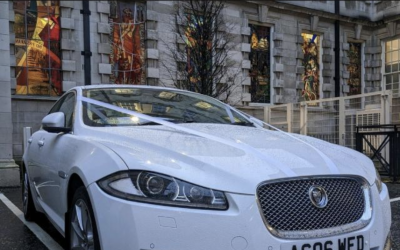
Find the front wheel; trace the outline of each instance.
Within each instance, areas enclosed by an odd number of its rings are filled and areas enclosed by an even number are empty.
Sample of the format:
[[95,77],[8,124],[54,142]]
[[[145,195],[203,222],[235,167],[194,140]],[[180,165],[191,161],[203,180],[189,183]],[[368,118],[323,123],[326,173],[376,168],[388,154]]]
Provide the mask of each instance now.
[[23,209],[24,217],[26,221],[31,221],[35,220],[37,213],[34,205],[33,202],[32,196],[29,184],[29,180],[27,171],[23,167],[22,184],[22,191]]
[[69,212],[70,216],[69,217],[69,245],[71,250],[100,250],[100,246],[99,241],[96,224],[93,211],[88,194],[84,187],[79,187],[76,191],[72,200],[71,205]]

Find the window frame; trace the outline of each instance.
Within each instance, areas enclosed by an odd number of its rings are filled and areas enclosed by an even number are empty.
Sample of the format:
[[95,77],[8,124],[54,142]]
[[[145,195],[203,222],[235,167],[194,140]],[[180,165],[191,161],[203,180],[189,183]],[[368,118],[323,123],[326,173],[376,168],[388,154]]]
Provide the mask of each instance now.
[[[275,43],[273,37],[275,30],[275,28],[273,24],[260,23],[255,21],[250,21],[249,20],[248,25],[253,25],[266,27],[270,29],[269,33],[270,37],[269,45],[270,49],[269,54],[270,52],[270,99],[269,103],[265,103],[253,102],[250,98],[249,106],[262,106],[260,107],[272,105],[274,104],[274,97],[275,93],[274,89],[275,75],[273,68],[275,64],[276,63],[274,59],[273,52],[275,45]],[[248,91],[247,91],[250,95],[251,78],[250,81],[250,86],[248,86]],[[251,50],[251,35],[250,33],[249,40],[250,48]],[[247,77],[250,77],[249,74],[251,72],[248,72]],[[250,51],[249,54],[250,56]]]
[[[381,59],[382,63],[381,70],[382,78],[381,85],[382,83],[381,89],[385,91],[388,90],[387,87],[387,76],[390,75],[399,74],[399,82],[397,82],[398,86],[397,93],[393,93],[393,82],[389,85],[391,85],[391,90],[394,96],[400,96],[400,36],[395,36],[387,39],[385,39],[381,41],[382,50]],[[397,50],[399,54],[398,53],[398,58],[397,62],[399,63],[399,67],[398,69],[395,73],[391,72],[390,73],[386,73],[386,56],[387,52],[388,52],[386,48],[387,46],[387,42],[391,42],[395,40],[398,40],[398,46]],[[392,52],[393,50],[389,51]]]
[[[139,85],[147,85],[146,69],[149,68],[148,63],[148,59],[146,55],[146,49],[153,49],[148,46],[148,42],[154,42],[153,46],[157,47],[159,42],[152,40],[148,40],[145,34],[148,29],[148,24],[146,16],[147,6],[144,2],[139,0],[133,1],[114,1],[110,1],[110,9],[112,4],[116,4],[115,8],[118,13],[121,7],[120,8],[119,4],[131,4],[134,6],[138,6],[142,7],[143,15],[143,22],[135,23],[135,17],[133,23],[139,30],[139,42],[141,47],[140,50],[140,55],[135,54],[131,53],[132,58],[138,56],[140,60],[140,68],[135,69],[131,66],[131,70],[121,70],[115,69],[115,65],[118,64],[113,61],[115,56],[114,51],[116,45],[113,41],[110,43],[111,49],[110,60],[111,68],[110,83],[116,84]],[[115,22],[114,18],[110,16],[108,23],[111,27],[111,31],[110,35],[111,39],[114,39],[114,33],[115,25],[126,23],[121,20]],[[118,74],[128,75],[129,83],[125,83],[121,82],[117,83],[119,76]],[[141,72],[135,78],[131,78],[131,75],[137,72]],[[143,26],[144,33],[142,37],[140,30]],[[134,33],[131,39],[134,40]],[[123,17],[118,17],[119,20]],[[132,66],[134,60],[132,59]]]
[[[360,90],[361,90],[360,94],[364,94],[365,92],[365,84],[364,80],[365,70],[365,42],[364,40],[348,39],[348,43],[358,43],[361,45],[360,52],[360,58],[361,62],[360,65],[361,69],[360,76]],[[347,67],[346,65],[346,69],[347,71]],[[352,95],[347,95],[350,96]]]
[[[321,106],[322,104],[322,102],[321,101],[318,105],[318,101],[325,99],[323,95],[323,75],[322,73],[324,68],[323,65],[322,57],[323,55],[323,51],[322,42],[323,44],[324,37],[323,33],[317,32],[312,31],[303,29],[300,35],[304,34],[302,33],[311,34],[316,34],[319,38],[320,39],[318,48],[319,50],[318,61],[319,59],[319,99],[315,100],[302,100],[309,103],[310,106],[312,103],[313,101],[317,101],[317,103],[313,103],[316,106]],[[304,82],[302,81],[303,86],[302,90],[304,90]],[[303,96],[299,96],[302,98],[303,98]]]
[[[16,38],[16,40],[22,40],[24,44],[22,45],[15,45],[15,52],[18,47],[24,48],[25,52],[26,59],[25,63],[21,66],[16,65],[15,70],[19,68],[27,74],[24,80],[24,85],[19,86],[26,86],[26,93],[16,93],[12,95],[20,97],[25,97],[29,98],[33,96],[36,97],[42,97],[47,98],[59,97],[63,95],[62,80],[62,67],[61,63],[62,59],[61,42],[62,44],[61,19],[61,13],[60,0],[58,0],[57,5],[47,6],[46,11],[42,11],[38,10],[34,11],[30,11],[28,8],[28,2],[24,1],[23,20],[24,20],[23,24],[13,24],[14,28],[19,25],[24,27],[24,36]],[[53,15],[58,17],[59,32],[58,36],[59,36],[58,40],[54,40],[49,37],[45,40],[40,40],[33,38],[28,39],[28,21],[27,12],[33,12],[37,14],[39,19],[39,13],[45,14],[49,17],[51,12],[50,9],[53,6],[58,6],[58,12]],[[59,44],[58,48],[60,63],[59,68],[55,67],[52,67],[52,61],[50,57],[50,52],[45,53],[45,58],[48,64],[47,67],[29,66],[27,61],[28,59],[28,51],[29,43],[34,41],[38,41],[47,42],[46,50],[51,51],[51,44]],[[29,86],[29,73],[36,70],[49,72],[48,80],[47,89],[48,94],[37,93],[37,94],[31,92]],[[60,81],[60,93],[55,92],[51,86],[52,82],[53,72],[59,75]],[[12,9],[15,13],[16,9],[13,5]],[[16,82],[18,77],[14,76],[16,80]],[[52,95],[53,91],[56,95]],[[46,23],[45,27],[48,25]],[[15,35],[15,29],[14,32]]]

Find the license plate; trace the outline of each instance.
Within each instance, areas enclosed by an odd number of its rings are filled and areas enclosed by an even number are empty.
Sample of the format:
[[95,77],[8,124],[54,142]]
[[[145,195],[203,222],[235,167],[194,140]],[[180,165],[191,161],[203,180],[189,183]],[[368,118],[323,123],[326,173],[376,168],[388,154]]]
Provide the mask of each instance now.
[[285,243],[281,245],[281,250],[365,250],[369,249],[369,239],[367,234],[360,234],[358,235],[342,236],[334,237],[326,239],[326,238],[318,240],[312,240],[308,241],[304,240],[298,240],[295,242],[289,243]]

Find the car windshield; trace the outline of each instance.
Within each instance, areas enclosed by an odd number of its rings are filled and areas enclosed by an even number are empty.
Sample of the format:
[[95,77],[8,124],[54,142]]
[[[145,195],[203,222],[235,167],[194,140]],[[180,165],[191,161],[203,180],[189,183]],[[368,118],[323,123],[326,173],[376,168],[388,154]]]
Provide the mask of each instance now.
[[[231,109],[227,109],[225,105],[210,97],[194,93],[167,89],[137,88],[104,88],[102,89],[87,89],[83,90],[83,96],[86,97],[150,116],[159,118],[174,123],[209,123],[226,124],[248,126],[254,125],[241,115]],[[120,112],[94,104],[83,102],[83,120],[86,125],[100,127],[119,126],[159,125],[157,123],[144,120],[126,113]]]

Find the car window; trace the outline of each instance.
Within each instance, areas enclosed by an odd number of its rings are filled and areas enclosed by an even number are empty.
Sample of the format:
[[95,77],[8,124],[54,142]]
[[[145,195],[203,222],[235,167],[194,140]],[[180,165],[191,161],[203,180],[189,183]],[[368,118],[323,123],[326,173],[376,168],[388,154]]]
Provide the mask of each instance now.
[[50,112],[51,113],[59,112],[63,112],[65,116],[65,127],[70,128],[72,128],[73,116],[74,116],[75,100],[75,94],[73,93],[69,93],[54,105]]
[[[194,93],[171,90],[145,88],[141,89],[129,88],[105,88],[103,89],[92,89],[83,91],[83,95],[90,98],[154,117],[160,118],[175,123],[209,123],[230,124],[252,126],[250,122],[234,111],[228,112],[225,105],[212,98]],[[83,120],[86,125],[93,126],[122,126],[145,125],[155,125],[157,124],[123,113],[100,106],[83,102]]]

